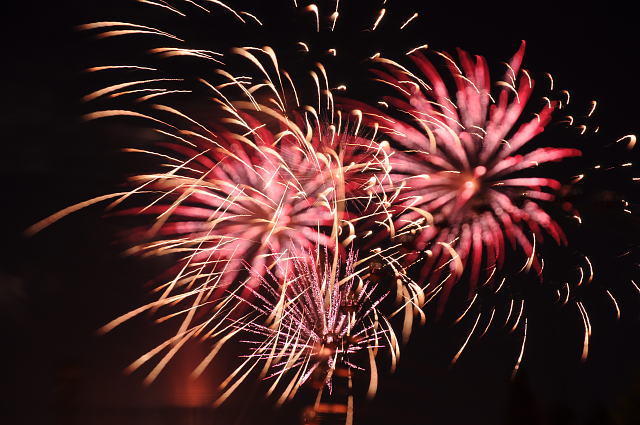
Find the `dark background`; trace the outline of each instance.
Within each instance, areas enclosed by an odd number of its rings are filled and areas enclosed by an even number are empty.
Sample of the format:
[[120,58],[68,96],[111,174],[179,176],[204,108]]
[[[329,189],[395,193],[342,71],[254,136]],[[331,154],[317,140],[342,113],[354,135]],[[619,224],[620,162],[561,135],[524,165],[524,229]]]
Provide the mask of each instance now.
[[[607,168],[637,159],[637,154],[611,142],[638,129],[637,17],[610,2],[598,7],[534,3],[504,6],[490,3],[474,6],[415,1],[389,2],[389,13],[375,35],[361,30],[372,23],[379,8],[377,2],[344,2],[336,34],[315,36],[311,16],[295,12],[289,1],[232,1],[257,14],[267,24],[259,32],[246,29],[218,10],[211,17],[196,13],[188,19],[167,16],[132,1],[71,1],[61,2],[32,1],[5,5],[2,78],[2,204],[3,254],[0,258],[1,422],[39,424],[266,424],[295,423],[300,401],[275,412],[261,396],[264,386],[244,386],[229,406],[214,412],[207,408],[215,397],[215,382],[226,374],[215,366],[199,381],[191,382],[186,377],[208,347],[190,345],[149,389],[142,385],[143,374],[123,375],[123,367],[160,341],[168,329],[153,325],[150,317],[141,317],[106,336],[96,336],[95,329],[150,298],[144,284],[166,267],[165,260],[145,260],[123,257],[112,235],[119,230],[116,222],[102,219],[99,206],[74,214],[31,239],[21,232],[36,221],[71,204],[118,189],[126,176],[136,171],[136,161],[118,150],[143,140],[145,133],[135,126],[117,122],[83,123],[80,116],[101,106],[81,104],[79,98],[107,81],[81,72],[85,67],[114,63],[137,63],[148,40],[97,40],[74,29],[77,24],[99,20],[154,22],[183,34],[198,47],[224,51],[235,44],[270,44],[280,48],[285,67],[304,71],[307,61],[287,48],[298,38],[318,48],[337,47],[340,61],[326,58],[335,83],[353,83],[352,96],[367,98],[363,59],[377,50],[394,57],[425,41],[434,49],[451,51],[458,46],[487,57],[493,65],[510,58],[522,38],[529,44],[524,64],[538,76],[550,71],[561,86],[570,90],[583,116],[592,98],[600,102],[594,121],[601,126],[600,134],[578,140],[586,155],[576,166],[584,170],[600,162]],[[535,298],[530,311],[528,343],[521,372],[513,382],[509,378],[519,347],[520,337],[495,330],[482,340],[474,342],[453,369],[448,365],[470,325],[454,328],[447,322],[428,322],[404,349],[398,372],[383,376],[376,401],[358,406],[356,424],[402,423],[431,425],[556,424],[640,424],[640,342],[640,296],[628,282],[637,277],[638,216],[621,212],[622,198],[632,202],[637,196],[629,178],[640,174],[635,167],[592,173],[572,195],[586,222],[582,229],[567,226],[572,243],[569,252],[586,252],[596,266],[595,288],[609,287],[619,298],[623,318],[616,323],[611,305],[599,290],[583,295],[592,313],[594,332],[589,360],[581,363],[582,326],[576,309],[556,307],[544,297]],[[416,9],[422,15],[402,33],[396,29]],[[550,256],[551,271],[564,269],[564,256]],[[548,139],[544,143],[566,144],[568,140]]]

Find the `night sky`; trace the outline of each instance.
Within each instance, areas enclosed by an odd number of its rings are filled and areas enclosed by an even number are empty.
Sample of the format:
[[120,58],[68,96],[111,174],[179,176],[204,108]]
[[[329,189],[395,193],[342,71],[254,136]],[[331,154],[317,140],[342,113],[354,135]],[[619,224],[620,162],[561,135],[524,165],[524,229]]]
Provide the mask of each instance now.
[[[133,1],[68,0],[64,2],[38,1],[11,3],[3,23],[2,134],[2,220],[4,253],[0,258],[0,371],[0,424],[162,425],[246,425],[295,424],[302,400],[275,411],[262,396],[266,385],[245,385],[225,408],[212,412],[216,383],[228,373],[224,366],[234,360],[230,354],[194,383],[187,376],[209,348],[205,345],[188,345],[153,386],[143,387],[144,372],[126,376],[122,371],[133,360],[163,340],[173,328],[152,324],[153,318],[144,315],[103,337],[95,331],[112,319],[152,299],[147,283],[167,267],[168,259],[127,258],[115,235],[123,231],[123,222],[106,216],[99,206],[80,211],[29,239],[22,234],[29,225],[71,204],[121,189],[121,183],[142,166],[120,148],[145,145],[147,134],[140,123],[120,119],[85,124],[80,116],[101,106],[82,103],[79,98],[112,80],[81,72],[91,65],[142,62],[150,39],[96,40],[74,26],[101,19],[157,24],[183,36],[196,47],[226,52],[235,45],[272,45],[281,53],[282,66],[302,74],[312,60],[294,52],[293,41],[304,40],[319,50],[336,47],[338,58],[322,57],[334,82],[351,86],[350,96],[372,101],[365,58],[378,51],[397,58],[412,47],[426,43],[433,49],[453,52],[456,47],[486,56],[494,71],[512,56],[522,39],[528,41],[524,64],[543,84],[543,73],[552,73],[558,85],[571,91],[573,108],[584,115],[592,98],[600,103],[592,122],[602,128],[598,134],[580,138],[574,132],[550,131],[539,143],[556,146],[580,146],[586,156],[556,171],[569,177],[600,163],[603,169],[638,160],[638,154],[612,142],[638,130],[637,16],[609,1],[596,8],[529,2],[518,7],[476,3],[473,8],[452,2],[388,1],[389,15],[375,33],[361,31],[374,21],[380,1],[344,1],[337,31],[330,37],[315,35],[311,16],[295,12],[289,0],[228,2],[256,13],[266,24],[260,31],[244,29],[223,12],[178,19]],[[454,368],[448,364],[465,337],[469,324],[453,327],[450,320],[428,317],[427,326],[415,330],[411,341],[404,349],[397,373],[383,375],[374,402],[357,401],[356,424],[487,425],[623,425],[640,423],[640,296],[628,280],[639,279],[640,220],[633,202],[639,199],[630,177],[640,176],[637,166],[594,172],[567,195],[583,214],[584,226],[566,223],[570,247],[548,250],[548,285],[561,281],[581,253],[590,256],[596,269],[595,289],[583,297],[592,314],[593,336],[589,360],[581,362],[582,324],[575,308],[558,308],[547,291],[531,290],[530,330],[522,368],[513,382],[510,378],[521,338],[496,329],[470,345]],[[597,288],[611,288],[620,302],[623,317],[617,322],[611,303]],[[400,33],[399,24],[416,10],[421,18]],[[516,277],[522,286],[541,286],[533,279]],[[632,214],[622,212],[622,200],[630,201]],[[207,71],[196,68],[183,72],[194,76]]]

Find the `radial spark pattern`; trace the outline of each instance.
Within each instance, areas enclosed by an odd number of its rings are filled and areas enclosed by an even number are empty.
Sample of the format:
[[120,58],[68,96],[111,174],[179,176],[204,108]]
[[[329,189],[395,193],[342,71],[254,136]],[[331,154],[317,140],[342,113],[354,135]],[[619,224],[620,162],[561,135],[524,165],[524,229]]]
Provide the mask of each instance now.
[[401,97],[388,97],[380,104],[395,107],[411,119],[405,122],[364,104],[352,102],[363,110],[369,124],[388,134],[403,150],[393,153],[391,178],[401,187],[392,200],[394,215],[389,224],[399,236],[414,234],[417,252],[427,252],[421,276],[436,279],[449,261],[453,271],[444,281],[444,300],[465,265],[469,271],[472,292],[476,286],[483,268],[490,279],[503,265],[507,244],[520,247],[529,259],[526,265],[540,272],[541,268],[534,246],[548,233],[558,244],[565,241],[563,231],[543,208],[543,202],[552,201],[561,184],[555,179],[536,176],[544,171],[536,169],[544,163],[580,155],[577,149],[544,148],[522,151],[548,124],[557,103],[545,98],[542,109],[526,122],[522,116],[533,90],[534,82],[527,71],[521,68],[524,51],[524,42],[508,65],[503,81],[497,81],[498,91],[492,96],[488,65],[481,55],[472,59],[465,51],[459,50],[459,63],[447,54],[441,54],[455,83],[455,96],[450,95],[450,89],[434,65],[420,51],[412,52],[411,58],[421,74],[415,73],[391,60],[378,58],[384,69],[374,71],[381,81],[395,88]]
[[[200,89],[185,90],[188,102],[176,106],[169,97],[150,105],[150,97],[138,99],[134,109],[108,109],[87,114],[89,120],[113,117],[131,117],[151,123],[158,136],[153,147],[127,150],[155,158],[151,172],[131,177],[131,190],[97,197],[68,208],[34,225],[29,231],[34,233],[72,212],[104,200],[115,199],[107,209],[114,215],[131,217],[138,225],[126,232],[127,239],[134,242],[128,253],[167,257],[172,265],[155,283],[158,299],[119,317],[101,328],[105,332],[146,311],[161,313],[158,322],[181,318],[176,334],[134,362],[129,369],[134,370],[163,352],[164,356],[147,377],[147,382],[153,381],[182,345],[192,338],[217,339],[212,355],[203,360],[203,365],[209,364],[221,346],[235,334],[225,322],[243,317],[244,300],[249,301],[260,294],[266,280],[272,285],[291,278],[295,268],[291,262],[303,263],[294,253],[326,251],[338,255],[356,238],[357,212],[366,209],[376,198],[381,179],[388,179],[388,157],[373,138],[360,134],[361,113],[335,111],[324,68],[319,64],[315,76],[314,106],[303,105],[304,94],[294,86],[294,79],[279,68],[275,52],[266,47],[235,49],[235,53],[249,60],[266,80],[234,76],[228,71],[219,70],[222,80],[217,86],[200,78]],[[130,93],[130,84],[119,84],[94,93],[98,98],[110,92],[115,98]],[[267,56],[265,64],[256,55]],[[272,290],[267,284],[263,291]]]
[[[320,391],[326,386],[331,393],[333,377],[337,370],[368,369],[370,376],[369,393],[375,392],[377,381],[375,358],[379,348],[385,347],[390,350],[393,365],[398,352],[398,344],[389,323],[376,309],[384,297],[377,294],[376,287],[361,279],[356,269],[358,264],[352,252],[345,261],[338,259],[335,263],[324,252],[318,259],[315,253],[305,253],[294,260],[295,278],[283,281],[283,287],[275,290],[265,297],[258,296],[258,302],[252,304],[253,309],[261,316],[272,319],[265,325],[261,324],[262,320],[253,319],[240,327],[253,335],[248,342],[252,347],[247,359],[232,375],[236,377],[219,402],[223,401],[242,380],[236,376],[246,377],[251,370],[262,364],[267,379],[273,380],[269,394],[281,387],[280,403],[292,397],[305,382],[311,380]],[[336,265],[345,267],[342,277],[336,270]],[[358,366],[363,359],[366,364]]]

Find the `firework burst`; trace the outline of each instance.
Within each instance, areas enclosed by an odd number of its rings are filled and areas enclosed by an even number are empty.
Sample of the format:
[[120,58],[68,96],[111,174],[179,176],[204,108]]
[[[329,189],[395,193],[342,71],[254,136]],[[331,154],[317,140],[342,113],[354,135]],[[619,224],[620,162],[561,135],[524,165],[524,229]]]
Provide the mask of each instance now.
[[[252,352],[245,361],[223,384],[225,392],[217,402],[222,403],[253,370],[260,365],[266,380],[273,380],[268,395],[281,388],[280,403],[293,397],[303,384],[310,382],[317,391],[316,411],[325,387],[331,395],[335,377],[348,377],[350,383],[352,370],[366,370],[357,363],[368,357],[367,369],[370,375],[369,396],[374,395],[377,385],[376,356],[379,349],[384,347],[390,351],[393,366],[399,354],[398,343],[388,321],[376,309],[385,295],[377,295],[376,286],[362,279],[360,274],[366,267],[357,270],[364,261],[357,261],[353,252],[344,260],[332,261],[326,251],[323,256],[308,252],[296,258],[293,264],[296,276],[282,282],[282,288],[273,289],[266,297],[255,294],[260,303],[252,303],[251,307],[263,320],[251,320],[238,326],[254,336],[248,340]],[[335,264],[341,264],[344,269],[342,274],[335,268]]]
[[[154,158],[153,171],[131,177],[131,190],[97,197],[66,209],[31,227],[32,234],[71,212],[110,199],[109,213],[132,218],[139,225],[126,232],[131,254],[164,257],[172,266],[155,281],[156,300],[117,318],[100,330],[107,331],[144,312],[155,312],[156,322],[177,321],[177,333],[130,364],[129,373],[157,359],[145,382],[151,384],[181,348],[191,340],[207,341],[212,349],[192,373],[199,376],[227,342],[245,338],[243,363],[222,383],[218,406],[250,378],[260,377],[270,383],[269,395],[277,394],[278,405],[294,397],[304,385],[317,391],[312,415],[331,411],[335,405],[353,423],[352,375],[364,370],[370,377],[368,394],[374,395],[377,385],[377,355],[380,348],[389,351],[393,370],[399,355],[398,343],[388,320],[404,310],[403,338],[406,343],[417,315],[425,322],[424,304],[439,296],[441,312],[452,289],[465,273],[470,283],[468,296],[456,321],[473,324],[452,361],[456,363],[472,339],[484,336],[496,321],[519,336],[522,344],[513,370],[516,374],[524,354],[528,327],[528,298],[501,273],[510,247],[527,257],[523,270],[541,272],[544,265],[536,247],[548,236],[560,245],[567,241],[561,228],[544,209],[562,186],[558,180],[540,176],[538,166],[582,154],[577,149],[529,148],[536,136],[544,130],[560,103],[547,98],[529,122],[523,117],[535,83],[523,67],[524,43],[507,65],[507,72],[493,91],[485,58],[458,51],[458,60],[439,52],[449,72],[442,75],[423,54],[426,44],[408,52],[418,73],[373,53],[378,81],[390,86],[399,94],[378,103],[403,115],[402,119],[361,102],[346,100],[335,108],[333,92],[348,90],[344,84],[331,89],[325,66],[316,62],[311,72],[312,90],[299,90],[298,79],[285,72],[271,47],[241,47],[231,51],[249,62],[250,70],[234,67],[232,56],[209,50],[184,48],[184,39],[154,27],[109,20],[81,26],[100,38],[149,37],[160,43],[148,51],[158,64],[169,58],[203,61],[209,70],[196,80],[190,70],[152,64],[95,66],[87,70],[102,75],[146,75],[114,83],[84,96],[86,102],[130,102],[86,115],[88,120],[116,117],[144,119],[158,136],[154,145],[127,150]],[[575,284],[564,283],[555,289],[559,303],[575,306],[584,326],[582,358],[587,359],[592,322],[580,295],[595,275],[590,261],[586,256]],[[185,17],[187,9],[223,8],[241,25],[263,25],[258,17],[216,0],[175,1],[140,2]],[[294,6],[313,18],[315,32],[333,32],[339,17],[339,0],[332,4],[329,16],[324,6],[298,4]],[[296,42],[304,55],[339,56],[333,38],[323,36],[320,43]],[[397,310],[385,316],[377,310],[393,278],[396,284]],[[378,10],[367,29],[371,34],[390,20],[386,7]],[[344,391],[348,392],[346,404],[327,404],[322,401]],[[346,248],[351,245],[372,251],[362,260]],[[604,291],[619,318],[621,309],[612,291]],[[415,14],[403,16],[401,31],[419,16]],[[637,137],[629,135],[618,140],[633,148]],[[391,138],[378,143],[380,132]],[[419,272],[415,282],[411,277],[414,266]],[[578,125],[582,135],[587,125]]]
[[471,58],[465,51],[459,50],[459,63],[447,54],[441,54],[455,83],[455,96],[450,96],[450,89],[432,63],[418,50],[409,55],[422,74],[417,75],[401,65],[388,59],[376,58],[385,70],[374,70],[380,81],[393,87],[402,97],[386,97],[381,104],[395,107],[411,119],[412,124],[397,120],[377,109],[355,102],[345,102],[355,104],[363,110],[369,124],[388,134],[403,150],[393,153],[391,177],[400,187],[392,199],[394,215],[389,225],[399,230],[394,234],[414,237],[415,253],[406,257],[410,261],[415,260],[420,253],[426,253],[421,274],[423,278],[437,279],[448,262],[452,271],[444,280],[441,299],[445,301],[463,267],[469,268],[471,294],[475,290],[483,268],[490,281],[503,266],[508,244],[521,249],[528,258],[525,268],[541,272],[541,266],[536,254],[536,243],[540,243],[546,234],[558,243],[565,243],[564,232],[543,208],[543,203],[553,200],[561,184],[553,178],[530,176],[542,164],[580,155],[578,149],[540,148],[526,152],[521,152],[548,124],[557,103],[545,98],[542,109],[529,121],[523,121],[522,114],[532,94],[534,82],[527,71],[521,68],[524,51],[524,42],[509,63],[503,80],[497,82],[498,92],[492,95],[488,67],[483,57]]
[[[197,118],[165,99],[161,104],[157,96],[138,99],[136,110],[112,109],[91,113],[85,118],[134,117],[151,122],[160,138],[153,149],[127,149],[160,160],[152,172],[131,177],[132,190],[99,197],[68,208],[32,227],[33,233],[69,213],[97,202],[115,198],[108,208],[114,215],[134,217],[141,224],[127,232],[127,239],[135,244],[127,252],[140,255],[169,256],[175,264],[162,275],[154,292],[160,294],[157,300],[119,317],[101,329],[106,332],[147,310],[162,312],[157,321],[182,318],[177,334],[131,364],[131,371],[164,351],[165,355],[146,379],[151,383],[181,345],[191,338],[220,338],[217,343],[224,344],[233,333],[223,324],[228,317],[241,317],[245,304],[236,300],[254,297],[267,277],[277,280],[290,279],[295,268],[290,264],[296,257],[293,252],[313,252],[322,249],[339,254],[356,238],[356,225],[350,221],[354,211],[367,208],[380,190],[375,188],[388,170],[387,155],[373,139],[360,134],[360,114],[335,111],[324,67],[319,64],[312,76],[316,86],[316,106],[301,105],[303,93],[295,87],[291,76],[279,68],[276,55],[269,47],[235,49],[237,54],[249,60],[258,74],[267,79],[254,82],[249,77],[236,77],[226,70],[218,70],[223,80],[218,86],[201,79],[199,85],[207,91],[202,96],[190,89],[188,94],[191,105],[199,104],[213,92],[216,111],[212,117]],[[87,100],[109,94],[116,98],[128,93],[139,81],[120,84],[92,93]],[[244,101],[228,101],[229,97],[245,97]],[[265,55],[269,60],[264,64],[256,55]],[[156,84],[177,79],[157,79]]]
[[[133,232],[134,237],[156,237],[150,242],[135,247],[132,251],[161,255],[178,252],[187,254],[182,274],[188,275],[205,264],[215,270],[222,264],[225,283],[222,288],[234,281],[246,262],[257,274],[264,274],[267,268],[277,268],[277,276],[282,276],[286,262],[294,249],[312,249],[318,245],[333,248],[330,235],[336,216],[336,197],[338,177],[332,164],[318,160],[319,152],[306,150],[292,132],[276,141],[279,136],[263,129],[253,128],[253,141],[243,135],[230,132],[215,132],[220,144],[190,142],[195,146],[165,144],[180,159],[176,159],[177,165],[161,175],[143,175],[135,178],[147,189],[160,195],[144,208],[123,210],[122,214],[148,214],[156,217],[151,228]],[[249,115],[237,114],[248,125],[255,124]]]
[[[154,109],[182,118],[191,127],[177,129],[173,121],[173,132],[158,130],[170,139],[159,143],[164,152],[146,152],[170,161],[165,172],[133,177],[137,187],[122,198],[135,193],[156,194],[155,198],[142,207],[124,210],[119,213],[155,216],[152,226],[135,230],[130,236],[152,240],[129,250],[133,252],[161,255],[176,253],[187,254],[172,271],[173,279],[191,287],[197,279],[204,278],[207,285],[214,281],[220,290],[228,287],[248,265],[252,272],[246,284],[245,292],[258,281],[255,277],[275,268],[277,278],[283,278],[293,251],[300,250],[312,251],[320,247],[340,250],[355,238],[355,226],[349,222],[349,210],[371,203],[378,184],[388,167],[384,153],[372,139],[358,135],[358,120],[351,129],[349,117],[332,109],[332,98],[319,95],[318,106],[324,118],[312,106],[301,107],[291,78],[285,73],[292,85],[296,107],[287,107],[286,93],[280,93],[271,80],[244,88],[238,79],[225,72],[229,81],[217,87],[207,86],[217,92],[227,84],[239,86],[250,100],[233,103],[219,99],[225,118],[218,118],[219,124],[203,125],[167,105],[154,105]],[[265,70],[249,48],[237,51]],[[91,114],[90,119],[112,114],[125,116],[128,111],[105,111]],[[261,89],[269,92],[259,104],[256,92]],[[257,49],[270,56],[277,67],[277,60],[272,50]]]

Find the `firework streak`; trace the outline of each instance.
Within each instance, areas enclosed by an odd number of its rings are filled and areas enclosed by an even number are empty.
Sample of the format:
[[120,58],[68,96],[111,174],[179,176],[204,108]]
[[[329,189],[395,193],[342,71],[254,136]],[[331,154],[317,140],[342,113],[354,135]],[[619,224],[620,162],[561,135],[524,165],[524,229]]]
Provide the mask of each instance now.
[[[295,276],[282,282],[282,288],[274,289],[265,297],[256,294],[257,303],[251,303],[251,308],[264,319],[241,322],[238,326],[255,336],[248,341],[252,349],[246,360],[222,385],[228,389],[215,404],[221,403],[258,365],[263,364],[262,374],[274,381],[267,393],[272,394],[279,386],[283,387],[279,403],[292,398],[305,382],[311,381],[318,392],[315,411],[320,403],[324,387],[331,395],[334,376],[346,371],[350,381],[351,369],[363,369],[356,364],[355,358],[362,352],[369,358],[370,383],[368,392],[370,396],[374,394],[377,386],[377,376],[375,358],[378,348],[387,347],[392,355],[392,368],[398,355],[398,345],[390,324],[376,309],[384,296],[376,295],[376,286],[362,280],[355,268],[360,264],[352,253],[345,260],[343,277],[333,269],[329,257],[325,255],[316,260],[316,254],[307,252],[297,257],[293,263]],[[352,416],[352,396],[349,394],[348,411],[348,416]]]
[[[458,60],[445,53],[437,53],[448,73],[445,77],[423,53],[426,44],[409,51],[412,66],[373,55],[375,79],[395,91],[375,106],[345,97],[334,101],[333,90],[346,90],[346,85],[331,89],[327,69],[319,62],[310,71],[312,91],[300,89],[299,81],[282,68],[271,47],[234,48],[231,55],[170,45],[149,50],[154,58],[188,57],[214,67],[214,77],[183,84],[188,78],[145,65],[113,65],[92,67],[87,71],[153,75],[110,85],[84,96],[84,102],[134,99],[124,108],[109,108],[87,114],[87,120],[124,116],[150,123],[157,139],[153,146],[125,149],[154,159],[153,171],[130,177],[130,189],[81,202],[37,223],[27,231],[32,234],[74,211],[108,200],[110,215],[135,217],[137,225],[127,230],[128,254],[165,257],[173,265],[155,281],[157,299],[110,322],[101,329],[104,333],[149,310],[158,314],[156,322],[177,321],[175,334],[130,364],[130,372],[155,359],[156,363],[144,381],[151,384],[185,343],[195,339],[209,342],[212,348],[193,373],[198,377],[230,340],[247,349],[240,366],[222,382],[216,405],[223,403],[246,380],[258,377],[270,383],[267,395],[277,394],[278,405],[294,397],[305,383],[317,393],[308,420],[336,407],[349,424],[353,421],[352,373],[363,370],[369,372],[369,397],[377,391],[377,351],[385,351],[394,370],[400,347],[388,319],[404,311],[403,340],[409,337],[416,314],[425,322],[424,305],[437,297],[440,314],[455,285],[466,277],[469,295],[457,324],[486,298],[503,295],[509,285],[502,273],[510,250],[520,250],[526,260],[523,269],[541,275],[544,264],[536,247],[548,236],[557,244],[567,244],[563,230],[545,209],[556,197],[562,183],[545,175],[544,164],[582,155],[576,148],[531,147],[561,104],[546,97],[530,119],[525,117],[535,82],[523,67],[524,41],[493,90],[486,59],[458,50]],[[82,25],[98,37],[142,36],[180,45],[182,38],[150,26],[111,21]],[[524,298],[507,297],[505,327],[520,331],[522,343],[513,372],[517,372],[524,353],[528,325]],[[464,342],[452,360],[456,362],[474,334],[484,335],[494,322],[496,307],[478,312]],[[242,24],[263,25],[257,17],[215,0],[183,2],[201,9],[222,8]],[[582,358],[586,358],[592,324],[582,301],[575,301],[585,332]],[[397,309],[385,315],[379,309],[394,276]],[[594,276],[591,261],[585,256],[576,287],[589,284]],[[140,1],[184,17],[185,12],[170,1]],[[341,379],[348,399],[344,405],[327,403]],[[300,8],[315,17],[314,30],[324,28],[318,7],[313,4]],[[249,63],[250,75],[240,75],[222,59]],[[558,301],[567,305],[572,287],[567,283],[557,290]],[[368,31],[376,31],[388,11],[380,9]],[[327,25],[332,32],[340,15],[338,0]],[[637,139],[630,134],[619,140],[633,147]],[[416,12],[403,20],[401,30],[418,17]],[[606,291],[620,317],[620,308],[612,292]],[[306,54],[310,46],[297,42]]]
[[[388,173],[388,156],[373,138],[360,135],[360,112],[335,111],[326,71],[320,63],[312,74],[316,87],[316,106],[301,105],[298,91],[288,73],[279,69],[276,54],[269,48],[244,48],[233,51],[248,60],[267,81],[255,84],[248,78],[234,76],[221,69],[222,83],[215,85],[200,79],[204,99],[214,94],[215,118],[199,121],[174,105],[159,102],[159,95],[176,90],[162,89],[138,99],[140,111],[116,109],[98,111],[85,116],[89,120],[113,117],[135,117],[151,121],[161,138],[154,150],[127,149],[160,159],[159,171],[131,177],[132,190],[96,198],[68,209],[33,227],[34,231],[74,210],[111,197],[116,198],[108,208],[116,215],[138,217],[151,224],[133,228],[126,235],[135,245],[127,251],[132,254],[175,257],[177,261],[156,287],[159,299],[117,318],[102,328],[103,333],[146,311],[161,312],[158,322],[181,318],[176,334],[129,365],[129,373],[161,355],[144,382],[152,383],[178,350],[191,339],[215,340],[211,352],[194,371],[198,376],[229,340],[246,332],[267,332],[264,322],[270,307],[283,309],[282,316],[276,314],[275,334],[264,336],[278,348],[276,364],[293,362],[280,372],[299,367],[302,372],[289,385],[280,400],[290,397],[313,371],[325,370],[322,382],[329,385],[336,365],[347,371],[356,365],[348,358],[364,348],[372,376],[369,394],[375,392],[376,377],[374,355],[383,336],[397,352],[397,345],[386,320],[378,315],[371,288],[360,280],[369,269],[365,262],[384,253],[378,249],[358,263],[365,265],[354,274],[355,256],[348,256],[346,281],[336,281],[338,270],[346,268],[338,259],[356,237],[356,225],[349,220],[370,207]],[[87,95],[84,100],[135,94],[149,82],[164,84],[178,79],[168,78],[117,84]],[[282,341],[290,339],[294,319],[307,320],[306,339],[314,335],[317,349],[304,350],[303,363],[299,363],[301,345],[289,346]],[[123,23],[103,23],[85,26],[91,30],[118,27]],[[240,379],[228,386],[220,403],[244,380]],[[323,316],[324,328],[310,328]],[[174,48],[173,53],[187,55],[189,51]],[[318,271],[316,261],[322,261],[325,269]],[[344,313],[350,302],[356,310]],[[190,91],[192,103],[199,97]],[[231,96],[247,100],[229,101]],[[290,351],[281,352],[283,343]],[[320,348],[322,341],[331,348]]]
[[528,122],[522,122],[521,116],[533,90],[534,83],[526,70],[521,70],[524,42],[509,64],[503,80],[498,82],[499,92],[492,96],[488,67],[483,57],[471,58],[465,51],[459,50],[459,64],[448,54],[441,54],[455,82],[455,97],[450,96],[449,89],[432,63],[419,50],[409,55],[422,74],[417,75],[398,63],[384,58],[373,59],[384,68],[374,70],[378,80],[393,87],[402,97],[385,97],[381,104],[397,109],[410,119],[408,123],[361,102],[347,101],[343,103],[361,108],[368,124],[385,133],[402,148],[392,156],[390,177],[400,189],[389,195],[393,218],[388,224],[392,237],[415,235],[415,250],[405,261],[413,262],[420,254],[425,256],[421,271],[422,280],[436,281],[448,263],[452,272],[444,280],[441,300],[445,301],[454,284],[462,275],[463,266],[469,268],[470,294],[474,293],[483,267],[487,272],[489,282],[504,263],[507,243],[514,247],[519,246],[529,259],[525,267],[542,272],[535,250],[536,240],[541,241],[546,231],[557,243],[566,243],[561,227],[542,209],[541,202],[552,201],[561,184],[556,180],[545,177],[522,177],[517,172],[534,169],[544,163],[580,155],[577,149],[539,148],[524,154],[518,152],[543,131],[557,104],[547,99],[540,111]]

